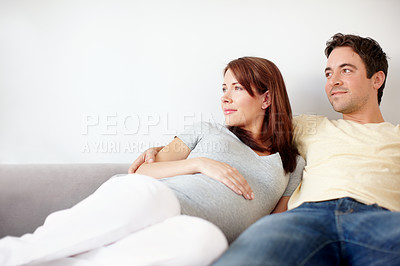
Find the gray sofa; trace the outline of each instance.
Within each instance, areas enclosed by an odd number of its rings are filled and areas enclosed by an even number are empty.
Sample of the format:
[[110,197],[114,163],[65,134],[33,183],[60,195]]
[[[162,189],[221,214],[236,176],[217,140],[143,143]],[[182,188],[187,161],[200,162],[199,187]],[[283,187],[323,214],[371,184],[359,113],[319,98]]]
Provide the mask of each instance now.
[[33,232],[38,226],[42,225],[47,215],[54,211],[69,208],[92,193],[104,182],[112,176],[116,174],[127,173],[130,164],[23,164],[0,164],[0,238],[7,235],[16,236],[20,236],[26,233]]

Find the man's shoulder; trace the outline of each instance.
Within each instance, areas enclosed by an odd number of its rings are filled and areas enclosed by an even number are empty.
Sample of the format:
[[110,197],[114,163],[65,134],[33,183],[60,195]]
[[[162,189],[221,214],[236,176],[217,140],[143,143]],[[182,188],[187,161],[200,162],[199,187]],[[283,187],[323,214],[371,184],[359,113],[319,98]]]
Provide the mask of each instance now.
[[307,126],[311,124],[314,124],[319,123],[325,120],[328,121],[329,121],[327,117],[318,115],[311,115],[303,114],[301,115],[300,115],[293,117],[293,122],[295,127],[302,126],[302,127]]

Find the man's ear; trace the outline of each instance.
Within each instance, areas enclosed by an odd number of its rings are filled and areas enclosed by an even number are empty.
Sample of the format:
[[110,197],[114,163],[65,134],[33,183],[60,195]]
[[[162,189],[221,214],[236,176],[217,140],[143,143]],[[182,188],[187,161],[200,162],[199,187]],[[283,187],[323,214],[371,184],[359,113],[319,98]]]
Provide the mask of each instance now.
[[271,104],[271,99],[269,91],[267,91],[263,94],[263,98],[262,109],[264,109],[264,110],[268,108]]
[[383,71],[379,71],[375,73],[372,77],[373,81],[373,85],[376,90],[377,90],[381,87],[384,82],[386,77],[385,76],[384,72]]

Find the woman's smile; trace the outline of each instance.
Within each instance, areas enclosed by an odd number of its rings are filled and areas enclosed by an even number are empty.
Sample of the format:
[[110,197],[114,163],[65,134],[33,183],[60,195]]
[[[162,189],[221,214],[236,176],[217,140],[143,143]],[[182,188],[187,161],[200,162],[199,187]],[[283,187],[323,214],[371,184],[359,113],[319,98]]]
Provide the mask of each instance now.
[[236,109],[223,109],[225,115],[228,115],[233,113],[237,111]]

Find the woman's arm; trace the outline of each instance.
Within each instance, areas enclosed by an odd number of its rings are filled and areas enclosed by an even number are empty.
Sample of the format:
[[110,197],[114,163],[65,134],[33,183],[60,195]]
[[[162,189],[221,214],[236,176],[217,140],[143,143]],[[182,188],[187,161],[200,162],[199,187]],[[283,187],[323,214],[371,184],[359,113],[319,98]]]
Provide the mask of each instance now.
[[151,163],[143,163],[136,171],[136,173],[141,174],[148,175],[158,179],[168,177],[179,175],[198,173],[198,170],[194,161],[195,160],[190,159],[186,160],[191,151],[187,145],[181,140],[176,136],[173,141],[166,146],[161,149],[155,156],[155,162]]
[[274,209],[271,213],[271,214],[274,213],[280,213],[286,211],[287,209],[288,202],[290,198],[289,196],[283,196],[278,202]]
[[179,175],[202,173],[210,177],[219,181],[228,187],[236,193],[243,196],[247,199],[253,199],[254,195],[249,185],[242,175],[234,168],[227,164],[204,157],[200,157],[187,159],[187,158],[191,151],[190,149],[183,141],[176,137],[173,141],[162,149],[155,157],[155,162],[151,163],[143,163],[136,171],[136,173],[151,176],[157,179]]

